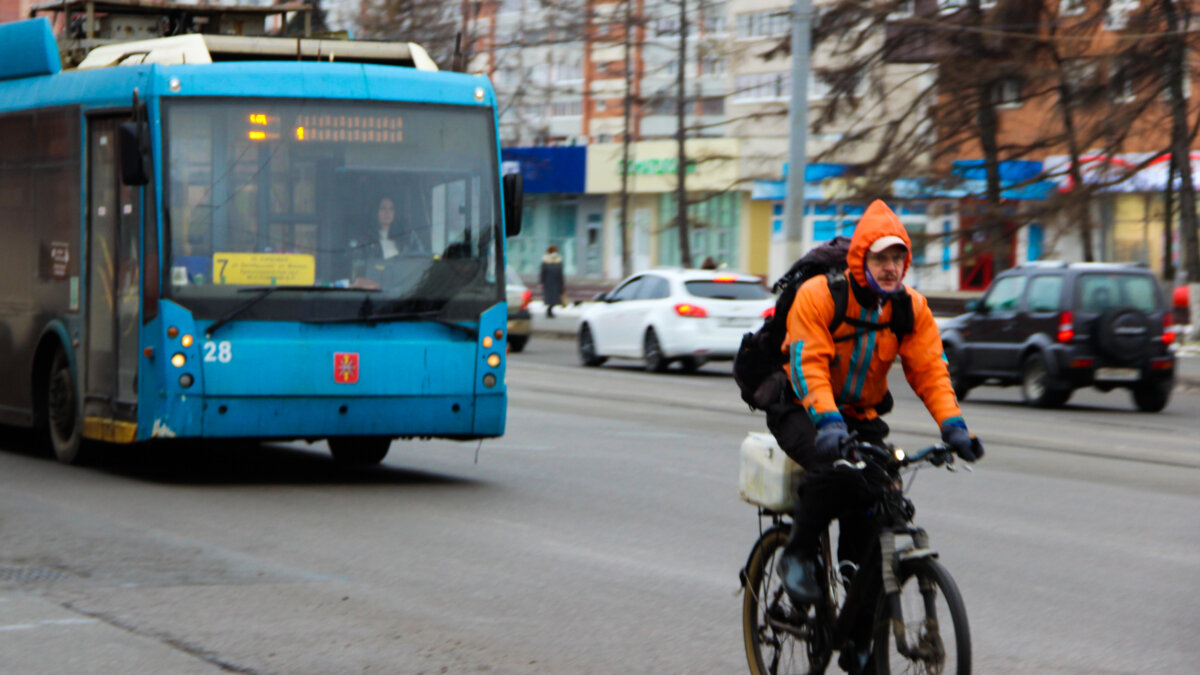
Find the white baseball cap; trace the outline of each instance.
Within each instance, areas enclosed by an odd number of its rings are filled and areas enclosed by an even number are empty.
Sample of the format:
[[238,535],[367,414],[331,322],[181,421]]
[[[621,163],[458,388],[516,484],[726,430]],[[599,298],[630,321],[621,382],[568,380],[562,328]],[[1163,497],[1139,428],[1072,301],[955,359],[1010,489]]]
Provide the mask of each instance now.
[[872,243],[869,248],[870,252],[878,253],[892,246],[899,245],[908,250],[908,246],[902,237],[894,235],[888,235],[879,238]]

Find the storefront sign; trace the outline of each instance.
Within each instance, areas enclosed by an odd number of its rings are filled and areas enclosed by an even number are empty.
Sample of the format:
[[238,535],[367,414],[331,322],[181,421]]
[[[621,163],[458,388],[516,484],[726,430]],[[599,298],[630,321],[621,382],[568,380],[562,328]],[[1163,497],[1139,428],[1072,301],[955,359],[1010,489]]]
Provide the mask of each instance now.
[[[593,194],[614,194],[621,190],[624,175],[627,189],[632,193],[670,193],[676,189],[679,174],[678,147],[674,141],[645,141],[630,144],[627,157],[621,143],[593,144],[587,147],[587,192]],[[687,160],[686,177],[688,191],[725,191],[739,186],[740,139],[691,139],[685,145]]]
[[[632,160],[627,163],[625,173],[632,175],[665,175],[678,173],[678,157]],[[698,166],[694,163],[689,163],[686,170],[689,175],[696,172]]]

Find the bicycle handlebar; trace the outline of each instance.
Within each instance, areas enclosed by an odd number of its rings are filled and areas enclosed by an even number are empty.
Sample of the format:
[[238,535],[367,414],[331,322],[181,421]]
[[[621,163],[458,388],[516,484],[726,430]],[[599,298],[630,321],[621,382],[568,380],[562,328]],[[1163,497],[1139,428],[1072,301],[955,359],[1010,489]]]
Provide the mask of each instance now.
[[[955,458],[953,452],[949,446],[943,443],[934,444],[910,453],[899,448],[891,449],[860,441],[853,441],[849,444],[850,456],[868,457],[880,461],[886,465],[896,466],[900,468],[923,462],[927,462],[934,466],[953,466]],[[840,460],[853,467],[853,463],[848,460]]]

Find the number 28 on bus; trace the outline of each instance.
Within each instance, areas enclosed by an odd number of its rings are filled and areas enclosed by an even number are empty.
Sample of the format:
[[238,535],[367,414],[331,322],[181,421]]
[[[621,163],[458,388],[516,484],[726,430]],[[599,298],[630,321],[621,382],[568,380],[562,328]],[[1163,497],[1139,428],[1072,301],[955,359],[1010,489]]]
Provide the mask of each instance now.
[[[86,440],[126,443],[162,438],[327,439],[335,460],[359,463],[381,462],[393,438],[475,439],[502,435],[506,419],[505,240],[520,231],[521,176],[500,177],[495,97],[487,78],[439,70],[419,46],[409,43],[346,43],[337,59],[295,58],[312,47],[295,39],[186,35],[96,48],[73,69],[63,69],[49,21],[40,18],[0,25],[0,234],[0,423],[41,427],[59,459],[72,463],[101,447]],[[252,60],[273,49],[293,59]],[[254,42],[239,54],[239,39]]]

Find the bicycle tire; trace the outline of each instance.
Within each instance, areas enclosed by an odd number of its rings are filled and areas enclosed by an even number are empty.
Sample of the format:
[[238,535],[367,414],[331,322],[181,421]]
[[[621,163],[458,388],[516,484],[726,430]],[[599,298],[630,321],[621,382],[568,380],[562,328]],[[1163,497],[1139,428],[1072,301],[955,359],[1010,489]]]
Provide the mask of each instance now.
[[[783,590],[782,580],[776,571],[778,559],[788,538],[787,529],[778,527],[769,530],[756,542],[745,571],[743,594],[743,625],[744,641],[750,674],[755,675],[801,675],[813,671],[812,660],[822,650],[813,642],[819,642],[817,623],[813,608],[806,608],[803,622],[799,621],[800,615]],[[796,627],[794,632],[778,629],[769,619],[790,619]]]
[[[902,562],[897,573],[906,630],[906,642],[927,650],[928,658],[911,658],[899,653],[893,641],[894,636],[887,610],[886,596],[881,595],[875,611],[874,661],[877,675],[897,675],[909,673],[937,673],[967,675],[971,672],[971,642],[965,605],[962,596],[949,572],[933,558],[918,558]],[[931,608],[935,633],[926,631]],[[950,640],[945,632],[948,627],[954,631]],[[947,613],[951,620],[945,621]]]

